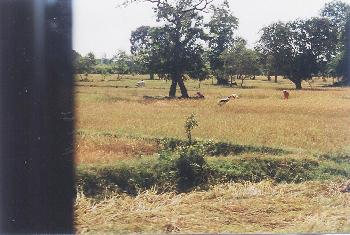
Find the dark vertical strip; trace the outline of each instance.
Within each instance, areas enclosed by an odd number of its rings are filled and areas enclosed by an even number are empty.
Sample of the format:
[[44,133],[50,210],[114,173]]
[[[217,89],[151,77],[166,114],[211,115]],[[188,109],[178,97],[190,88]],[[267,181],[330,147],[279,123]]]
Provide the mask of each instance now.
[[0,234],[9,233],[73,233],[73,225],[74,173],[73,162],[73,80],[71,62],[71,34],[71,0],[0,0],[0,7],[0,150]]
[[343,76],[344,76],[345,84],[346,86],[350,86],[350,12],[347,16],[347,18],[345,26],[345,41],[344,39],[345,47],[345,53],[344,57],[345,65],[345,70]]

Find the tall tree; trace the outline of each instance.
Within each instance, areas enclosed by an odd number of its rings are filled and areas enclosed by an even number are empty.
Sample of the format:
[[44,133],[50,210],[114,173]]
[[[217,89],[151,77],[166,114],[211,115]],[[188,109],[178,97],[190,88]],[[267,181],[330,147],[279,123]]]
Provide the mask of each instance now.
[[345,26],[347,21],[348,16],[350,12],[350,5],[347,3],[338,0],[334,0],[334,1],[325,4],[324,8],[321,11],[321,16],[326,18],[330,20],[331,24],[335,27],[339,34],[339,35],[344,34],[345,30]]
[[160,36],[160,28],[153,27],[147,26],[141,26],[132,32],[130,40],[131,46],[131,53],[136,56],[138,63],[144,67],[150,75],[150,79],[153,80],[154,78],[154,74],[160,72],[161,64],[162,59],[161,58],[160,44],[159,40]]
[[287,77],[295,84],[297,89],[301,89],[301,81],[304,80],[311,79],[313,75],[316,75],[323,72],[324,67],[331,59],[334,55],[336,47],[334,43],[336,39],[336,35],[328,19],[316,17],[308,20],[300,20],[289,23],[291,30],[290,44],[291,46],[291,54],[289,66],[287,68]]
[[129,69],[130,63],[130,58],[125,51],[121,50],[117,50],[119,51],[114,55],[112,59],[113,63],[113,71],[118,74],[118,79],[120,75],[121,74],[126,74],[130,72],[130,67]]
[[74,51],[73,52],[73,65],[76,73],[82,74],[86,74],[87,75],[95,72],[95,67],[97,63],[95,56],[92,52],[88,53],[86,56],[82,56],[78,53]]
[[251,77],[256,75],[260,72],[259,69],[259,63],[258,54],[254,50],[246,48],[246,42],[244,39],[238,38],[233,46],[226,50],[222,53],[221,58],[224,62],[223,68],[226,75],[231,78],[231,83],[234,76],[241,81],[241,86],[243,86],[243,83],[246,78]]
[[260,52],[263,58],[264,66],[267,71],[266,72],[269,76],[273,74],[275,75],[275,82],[277,82],[277,75],[283,75],[284,66],[288,63],[288,59],[291,48],[289,47],[291,46],[289,42],[290,38],[290,33],[289,29],[286,24],[281,22],[277,22],[270,25],[261,29],[262,35],[255,49]]
[[349,44],[350,40],[349,30],[350,24],[350,5],[344,2],[336,0],[326,4],[324,8],[321,11],[321,16],[322,16],[330,20],[331,23],[337,33],[337,40],[334,42],[337,46],[336,55],[327,66],[329,73],[334,76],[342,77],[342,85],[350,85],[350,79],[349,66],[350,58],[349,60],[350,52]]
[[[169,97],[175,97],[177,84],[179,85],[182,97],[188,98],[189,96],[183,80],[185,74],[195,70],[199,71],[199,68],[194,68],[194,65],[202,67],[205,65],[200,58],[202,56],[203,48],[203,43],[207,38],[207,37],[203,30],[203,18],[200,13],[209,7],[209,6],[213,0],[178,0],[174,1],[162,0],[142,0],[145,2],[150,2],[154,4],[153,10],[155,11],[158,21],[163,21],[164,25],[162,28],[164,32],[161,45],[161,50],[164,61],[162,64],[163,70],[168,71],[172,81],[169,93]],[[192,63],[193,60],[199,63]]]
[[329,66],[330,71],[333,72],[334,77],[335,76],[343,78],[342,79],[340,83],[341,85],[350,86],[350,16],[347,21],[343,38],[343,42],[342,42],[344,46],[343,50],[338,53],[336,57],[335,56],[331,62],[332,62]]
[[94,66],[98,65],[97,64],[97,61],[95,56],[94,53],[90,52],[89,52],[85,58],[87,65],[89,69],[89,73],[93,73],[94,71]]
[[[280,25],[283,29],[282,31],[284,36],[281,37],[280,30],[266,30],[263,35],[264,38],[260,39],[260,48],[266,49],[267,52],[274,57],[273,50],[269,48],[278,48],[276,51],[283,51],[281,59],[284,63],[279,68],[282,74],[284,75],[294,83],[297,90],[302,88],[301,84],[303,80],[307,80],[320,73],[327,63],[331,60],[334,55],[335,49],[336,31],[335,33],[329,20],[324,18],[312,18],[307,20],[299,20],[287,23],[287,24],[280,23]],[[283,40],[276,40],[272,47],[268,38],[272,38],[272,42],[276,38],[283,38]],[[275,28],[273,26],[266,28]]]
[[238,27],[238,19],[232,13],[229,8],[228,0],[225,0],[222,5],[218,6],[211,6],[213,14],[208,24],[209,30],[209,44],[210,52],[209,56],[210,64],[212,70],[214,74],[217,79],[217,83],[221,85],[228,83],[228,79],[224,75],[224,69],[223,71],[224,63],[221,58],[221,54],[227,49],[233,45],[234,41],[234,32]]

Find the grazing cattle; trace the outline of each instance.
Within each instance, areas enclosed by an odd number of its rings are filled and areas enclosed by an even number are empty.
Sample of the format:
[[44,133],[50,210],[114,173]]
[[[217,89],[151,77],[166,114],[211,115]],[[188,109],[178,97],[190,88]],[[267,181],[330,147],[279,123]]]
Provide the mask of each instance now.
[[220,105],[227,104],[225,103],[229,102],[230,99],[237,99],[239,98],[237,94],[233,94],[229,96],[224,98],[220,99],[218,103]]
[[284,98],[284,99],[288,99],[289,97],[289,92],[286,90],[281,91],[283,92]]
[[145,83],[144,80],[140,80],[142,81],[137,82],[136,87],[145,87]]
[[205,98],[205,96],[200,92],[195,93],[198,95],[195,97],[200,98]]

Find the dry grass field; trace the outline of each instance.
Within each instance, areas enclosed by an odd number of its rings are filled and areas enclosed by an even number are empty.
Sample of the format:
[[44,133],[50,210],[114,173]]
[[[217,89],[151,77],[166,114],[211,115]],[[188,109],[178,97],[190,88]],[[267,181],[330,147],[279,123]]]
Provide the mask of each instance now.
[[[171,83],[160,80],[145,80],[146,88],[135,88],[136,81],[147,78],[142,76],[126,76],[119,80],[116,76],[110,76],[104,79],[98,75],[89,75],[88,79],[81,81],[81,77],[76,77],[76,127],[78,131],[76,138],[76,161],[78,166],[117,164],[123,162],[151,157],[158,152],[158,147],[151,139],[165,137],[185,139],[184,120],[193,112],[200,124],[193,132],[194,139],[220,141],[242,145],[278,148],[291,151],[290,156],[300,158],[329,153],[350,152],[350,89],[329,87],[333,80],[324,81],[316,78],[312,84],[303,83],[304,90],[296,91],[290,81],[280,78],[277,83],[267,81],[265,77],[259,77],[255,80],[245,80],[243,88],[237,87],[231,88],[212,85],[210,80],[202,83],[200,89],[197,81],[185,81],[191,96],[200,91],[207,97],[203,100],[167,100],[147,99],[143,96],[166,96]],[[151,190],[142,193],[135,197],[118,195],[97,201],[82,195],[78,196],[76,204],[76,226],[78,233],[159,233],[170,232],[187,233],[210,232],[261,233],[265,232],[286,233],[315,232],[350,232],[350,215],[349,194],[339,193],[340,182],[306,182],[299,184],[277,184],[265,181],[260,183],[228,184],[214,186],[208,191],[196,191],[184,194],[167,193],[157,194]],[[216,103],[222,97],[233,93],[238,94],[240,98],[221,106]],[[282,100],[282,89],[290,89],[290,100]]]
[[[134,88],[136,81],[126,79],[118,81],[103,82],[93,76],[92,82],[80,82],[76,90],[77,96],[76,105],[77,109],[77,128],[87,133],[85,138],[78,137],[77,144],[78,162],[92,162],[101,160],[101,154],[118,155],[126,148],[130,148],[134,151],[142,153],[143,146],[145,153],[149,153],[151,146],[144,146],[127,137],[185,137],[183,127],[185,118],[192,113],[196,114],[200,124],[194,131],[195,138],[221,140],[241,144],[278,147],[298,149],[304,151],[314,151],[329,152],[342,150],[350,145],[350,88],[322,88],[323,82],[319,81],[314,83],[314,89],[307,89],[300,91],[290,90],[290,100],[283,100],[281,89],[294,87],[288,80],[282,80],[277,84],[265,81],[261,77],[254,81],[249,80],[245,82],[246,89],[211,86],[209,80],[198,89],[198,84],[191,81],[187,82],[190,94],[194,95],[199,89],[207,98],[203,100],[159,100],[153,101],[145,100],[142,96],[162,96],[167,95],[169,83],[157,80],[153,81],[146,81],[146,88]],[[106,141],[96,138],[95,133],[104,132],[117,134],[121,137],[120,144],[111,146],[111,141]],[[239,94],[240,99],[232,101],[222,107],[217,105],[218,99],[223,96],[227,96],[233,93]],[[120,83],[131,88],[115,88]],[[91,143],[98,146],[93,149]],[[304,84],[304,88],[308,88],[308,84]],[[95,154],[97,159],[92,159]]]
[[205,192],[195,192],[187,194],[176,194],[172,193],[158,194],[152,191],[147,191],[135,197],[125,196],[116,196],[97,202],[83,196],[78,197],[76,207],[77,218],[76,223],[79,234],[111,234],[144,233],[152,234],[173,232],[178,233],[335,233],[350,232],[350,194],[339,193],[339,183],[328,182],[324,183],[312,182],[300,184],[281,184],[275,185],[270,182],[262,182],[258,184],[228,184],[216,186]]

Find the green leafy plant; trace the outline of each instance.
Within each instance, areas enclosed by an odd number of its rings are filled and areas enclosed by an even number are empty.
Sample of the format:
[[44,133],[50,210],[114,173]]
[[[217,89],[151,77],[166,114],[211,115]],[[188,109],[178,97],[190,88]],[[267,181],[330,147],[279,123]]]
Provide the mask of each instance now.
[[178,177],[178,191],[185,191],[194,187],[207,184],[209,177],[209,169],[206,161],[204,157],[204,153],[201,146],[193,145],[189,145],[191,146],[186,146],[179,149],[179,157],[176,161],[176,166]]
[[196,127],[198,126],[198,120],[197,122],[195,115],[193,113],[186,119],[185,124],[185,130],[188,140],[189,144],[193,143],[192,142],[192,130]]

